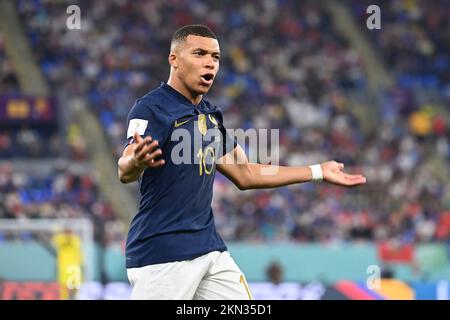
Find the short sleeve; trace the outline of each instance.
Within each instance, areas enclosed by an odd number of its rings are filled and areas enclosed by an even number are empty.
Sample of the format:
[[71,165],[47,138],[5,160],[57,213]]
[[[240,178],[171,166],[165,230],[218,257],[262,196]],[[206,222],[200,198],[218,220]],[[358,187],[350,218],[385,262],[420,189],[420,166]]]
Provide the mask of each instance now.
[[236,140],[227,130],[223,123],[223,115],[222,111],[218,108],[216,112],[217,117],[218,115],[219,124],[219,128],[221,133],[222,139],[222,144],[221,149],[220,156],[223,156],[232,151],[236,148],[238,144]]
[[133,106],[130,111],[127,118],[127,127],[126,138],[127,142],[126,145],[134,143],[133,138],[135,132],[137,131],[141,137],[151,136],[153,140],[158,140],[160,146],[162,146],[167,138],[167,133],[170,126],[165,116],[160,112],[158,112],[159,108],[155,105],[151,105],[139,99]]

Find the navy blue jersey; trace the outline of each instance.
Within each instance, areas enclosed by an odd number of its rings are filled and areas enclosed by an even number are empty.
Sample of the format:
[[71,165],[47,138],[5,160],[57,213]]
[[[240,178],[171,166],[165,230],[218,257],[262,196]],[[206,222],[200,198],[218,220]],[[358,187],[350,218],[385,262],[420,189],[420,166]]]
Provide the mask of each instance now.
[[226,133],[221,110],[204,99],[197,105],[193,105],[187,98],[165,83],[137,100],[128,115],[127,144],[132,143],[134,131],[137,131],[142,137],[150,136],[159,143],[165,163],[161,168],[147,168],[139,179],[141,197],[139,209],[132,221],[127,238],[126,253],[126,268],[132,268],[153,264],[192,259],[212,251],[225,251],[226,247],[215,227],[211,204],[213,193],[216,159],[236,148],[236,141]]

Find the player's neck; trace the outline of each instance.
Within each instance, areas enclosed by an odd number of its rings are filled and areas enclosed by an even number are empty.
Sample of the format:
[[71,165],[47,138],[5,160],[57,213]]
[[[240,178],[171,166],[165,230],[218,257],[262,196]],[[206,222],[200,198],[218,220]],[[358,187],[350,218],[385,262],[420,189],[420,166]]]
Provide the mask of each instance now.
[[167,84],[177,91],[189,100],[192,104],[197,105],[201,102],[202,98],[203,95],[194,95],[179,81],[175,78],[171,76],[170,76],[167,82]]

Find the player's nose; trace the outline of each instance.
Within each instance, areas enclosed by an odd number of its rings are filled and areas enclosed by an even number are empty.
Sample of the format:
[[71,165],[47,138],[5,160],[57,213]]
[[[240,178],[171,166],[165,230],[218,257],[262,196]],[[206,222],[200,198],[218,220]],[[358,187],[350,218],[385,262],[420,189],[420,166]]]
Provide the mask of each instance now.
[[208,56],[206,59],[205,64],[205,66],[207,69],[214,70],[216,66],[215,62],[212,56]]

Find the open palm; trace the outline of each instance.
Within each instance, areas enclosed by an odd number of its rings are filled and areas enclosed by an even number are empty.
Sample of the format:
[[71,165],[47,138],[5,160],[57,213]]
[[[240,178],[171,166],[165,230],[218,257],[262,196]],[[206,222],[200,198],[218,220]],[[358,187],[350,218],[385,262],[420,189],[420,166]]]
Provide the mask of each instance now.
[[330,183],[338,185],[347,186],[353,186],[367,183],[366,182],[366,178],[362,175],[358,174],[349,174],[342,171],[344,167],[344,163],[339,163],[335,161],[329,161],[321,164],[322,169],[323,173],[323,180]]

